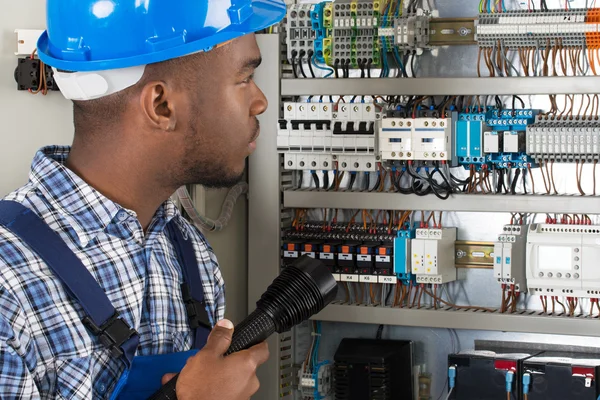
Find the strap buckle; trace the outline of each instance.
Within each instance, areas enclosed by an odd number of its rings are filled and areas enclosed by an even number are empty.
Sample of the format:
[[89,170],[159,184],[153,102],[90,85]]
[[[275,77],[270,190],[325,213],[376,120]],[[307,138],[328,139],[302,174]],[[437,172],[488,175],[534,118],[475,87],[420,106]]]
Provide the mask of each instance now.
[[186,282],[181,285],[181,290],[183,299],[188,317],[189,324],[191,329],[196,329],[201,326],[211,330],[211,324],[206,309],[206,305],[205,300],[201,302],[193,299],[189,285]]
[[116,358],[120,358],[125,354],[120,347],[138,332],[133,329],[121,318],[116,310],[112,317],[108,319],[105,323],[98,327],[88,315],[81,320],[85,326],[92,331],[93,334],[97,336],[100,342],[109,350],[112,357]]

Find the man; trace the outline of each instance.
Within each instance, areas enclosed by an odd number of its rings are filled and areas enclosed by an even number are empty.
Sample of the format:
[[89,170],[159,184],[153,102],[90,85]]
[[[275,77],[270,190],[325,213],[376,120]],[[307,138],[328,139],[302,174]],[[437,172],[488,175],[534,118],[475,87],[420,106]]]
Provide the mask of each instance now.
[[285,13],[285,4],[277,0],[76,0],[47,0],[48,29],[38,41],[39,58],[54,68],[56,80],[66,98],[73,99],[75,135],[72,147],[49,146],[39,150],[34,159],[28,184],[9,195],[0,205],[0,399],[31,398],[146,398],[181,370],[176,387],[178,399],[247,399],[259,389],[255,369],[269,357],[266,343],[223,358],[234,329],[224,318],[224,287],[215,256],[202,235],[181,216],[169,198],[176,189],[187,183],[226,188],[241,180],[246,158],[255,148],[259,130],[257,116],[265,111],[268,102],[251,78],[261,59],[253,33],[279,21]]

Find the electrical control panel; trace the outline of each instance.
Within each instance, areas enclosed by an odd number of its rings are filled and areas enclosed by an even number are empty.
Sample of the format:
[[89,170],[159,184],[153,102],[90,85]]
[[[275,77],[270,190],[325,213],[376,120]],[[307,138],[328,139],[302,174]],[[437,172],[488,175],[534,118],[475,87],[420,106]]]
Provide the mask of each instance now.
[[[361,336],[377,335],[401,336],[409,325],[429,345],[439,346],[441,335],[450,334],[449,347],[474,339],[460,330],[467,329],[485,340],[496,331],[520,335],[555,334],[559,343],[572,334],[598,337],[595,322],[600,314],[600,276],[593,262],[600,257],[600,204],[597,199],[600,128],[600,98],[593,79],[598,73],[597,49],[600,42],[600,12],[592,2],[555,0],[510,2],[478,1],[456,2],[344,0],[291,6],[284,26],[273,28],[282,35],[275,51],[287,58],[280,67],[279,108],[276,125],[278,162],[253,164],[260,169],[260,187],[270,190],[261,180],[277,181],[278,205],[268,203],[280,219],[281,242],[278,247],[283,263],[305,253],[323,261],[338,280],[339,292],[335,302],[319,314],[334,342],[350,330]],[[440,351],[427,353],[418,381],[424,383],[420,398],[526,399],[521,359],[462,354],[449,366],[447,382],[440,377]],[[295,354],[293,380],[280,379],[281,399],[320,398],[311,391],[317,381],[297,373],[304,354]],[[273,230],[260,226],[255,231],[267,236]],[[347,378],[346,371],[335,371],[336,376]],[[549,337],[535,337],[532,341],[546,342]],[[435,329],[434,340],[424,330]],[[535,399],[530,383],[528,399]],[[448,386],[454,373],[455,386]]]

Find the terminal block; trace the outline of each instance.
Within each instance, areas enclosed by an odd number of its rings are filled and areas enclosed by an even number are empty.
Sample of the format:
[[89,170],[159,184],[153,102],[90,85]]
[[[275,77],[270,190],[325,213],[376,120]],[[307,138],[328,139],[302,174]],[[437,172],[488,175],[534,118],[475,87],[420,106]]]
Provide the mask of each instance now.
[[577,117],[572,120],[564,120],[546,119],[540,116],[534,124],[527,127],[526,140],[526,151],[532,158],[539,161],[546,160],[552,160],[558,162],[590,161],[599,159],[600,123],[595,120],[590,120]]
[[576,9],[572,10],[552,10],[539,13],[532,13],[526,10],[510,11],[499,13],[479,14],[476,37],[479,47],[497,47],[499,42],[506,48],[534,48],[545,49],[548,44],[552,47],[557,45],[580,48],[586,46],[586,33],[596,33],[599,25],[595,22],[586,21],[587,9]]
[[314,42],[316,38],[316,32],[312,26],[311,13],[314,7],[312,4],[296,4],[289,6],[287,14],[287,56],[291,63],[299,60],[310,61],[308,54],[314,52]]
[[381,2],[377,0],[370,2],[359,2],[355,0],[350,2],[342,1],[333,3],[333,27],[330,37],[324,40],[324,47],[331,49],[330,65],[336,67],[368,68],[380,66],[381,55],[377,31],[380,24],[380,12]]

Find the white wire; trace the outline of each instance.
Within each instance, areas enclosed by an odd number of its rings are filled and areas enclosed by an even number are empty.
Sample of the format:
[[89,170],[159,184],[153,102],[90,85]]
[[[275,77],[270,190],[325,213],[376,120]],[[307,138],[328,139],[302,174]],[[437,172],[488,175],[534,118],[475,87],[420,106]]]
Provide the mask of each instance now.
[[449,400],[454,388],[451,388],[447,395],[446,400]]
[[193,224],[199,229],[203,231],[219,231],[225,228],[228,224],[233,212],[233,209],[237,200],[240,196],[248,191],[248,184],[244,182],[240,182],[230,189],[223,203],[220,215],[217,220],[213,220],[202,215],[197,211],[192,202],[189,192],[185,186],[182,187],[177,190],[177,194],[182,206],[192,220]]

